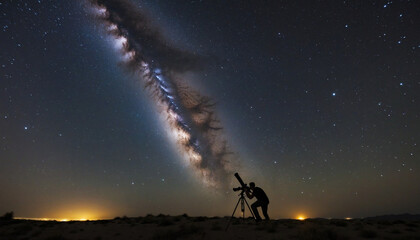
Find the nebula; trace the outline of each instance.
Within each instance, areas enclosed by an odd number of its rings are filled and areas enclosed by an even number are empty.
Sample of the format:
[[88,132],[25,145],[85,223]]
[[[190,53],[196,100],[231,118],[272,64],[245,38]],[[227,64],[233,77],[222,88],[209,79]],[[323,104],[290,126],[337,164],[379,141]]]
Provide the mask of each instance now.
[[232,173],[232,156],[227,143],[223,136],[221,124],[216,115],[214,101],[194,90],[180,77],[184,72],[202,70],[207,62],[204,57],[178,48],[168,43],[158,29],[151,24],[147,16],[128,0],[89,0],[96,14],[97,19],[101,21],[106,28],[107,33],[112,36],[116,47],[120,49],[123,64],[129,72],[133,73],[143,82],[144,86],[150,93],[159,111],[164,117],[170,135],[174,137],[181,154],[199,178],[209,187],[222,188],[227,186],[228,180]]

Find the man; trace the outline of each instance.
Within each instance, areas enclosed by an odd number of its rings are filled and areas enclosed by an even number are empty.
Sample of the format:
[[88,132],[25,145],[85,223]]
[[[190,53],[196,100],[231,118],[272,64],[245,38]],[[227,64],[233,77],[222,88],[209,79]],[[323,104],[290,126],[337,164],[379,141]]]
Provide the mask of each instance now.
[[250,190],[252,191],[246,191],[246,194],[249,199],[251,199],[254,197],[258,200],[252,204],[251,207],[252,209],[257,222],[261,221],[262,220],[259,214],[257,207],[261,207],[261,208],[266,221],[270,219],[268,215],[267,210],[269,202],[269,200],[267,196],[264,191],[260,188],[259,187],[255,187],[255,184],[256,183],[252,182],[248,185],[250,185]]

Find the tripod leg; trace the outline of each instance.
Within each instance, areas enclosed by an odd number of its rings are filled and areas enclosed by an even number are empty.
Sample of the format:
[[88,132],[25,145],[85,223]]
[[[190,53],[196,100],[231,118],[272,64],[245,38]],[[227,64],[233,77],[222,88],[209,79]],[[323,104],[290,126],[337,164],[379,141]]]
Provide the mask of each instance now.
[[240,201],[241,201],[241,197],[239,200],[238,198],[238,201],[231,216],[231,218],[230,218],[225,230],[226,232],[234,215],[238,206]]
[[245,218],[245,207],[244,200],[246,199],[242,198],[241,199],[241,209],[243,221]]
[[244,199],[246,204],[248,208],[251,213],[251,214],[255,221],[255,217],[254,214],[247,201],[245,200],[247,199]]

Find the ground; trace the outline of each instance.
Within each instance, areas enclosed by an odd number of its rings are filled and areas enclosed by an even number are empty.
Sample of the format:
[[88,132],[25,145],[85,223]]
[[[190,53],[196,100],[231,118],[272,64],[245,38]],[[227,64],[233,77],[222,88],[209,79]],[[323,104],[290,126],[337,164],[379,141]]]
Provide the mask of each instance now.
[[374,220],[354,219],[350,220],[338,219],[308,219],[303,221],[287,219],[273,220],[256,224],[252,219],[243,219],[234,218],[227,230],[225,230],[230,217],[221,218],[217,217],[210,218],[206,217],[172,216],[161,215],[155,216],[149,215],[145,217],[130,218],[125,217],[109,220],[60,222],[56,221],[10,220],[0,220],[0,240],[19,239],[62,240],[67,239],[84,240],[127,239],[204,239],[266,239],[270,240],[293,239],[388,239],[420,239],[420,220]]

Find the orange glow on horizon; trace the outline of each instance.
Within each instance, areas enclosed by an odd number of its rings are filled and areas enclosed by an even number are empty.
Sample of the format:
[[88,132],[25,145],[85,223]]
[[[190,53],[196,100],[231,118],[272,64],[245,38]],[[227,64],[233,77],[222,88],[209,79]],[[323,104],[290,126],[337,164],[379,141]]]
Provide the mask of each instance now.
[[305,215],[301,214],[300,214],[295,218],[298,220],[304,221],[303,220],[307,219],[307,217]]
[[18,216],[14,218],[19,219],[26,220],[47,221],[56,221],[60,222],[79,221],[93,221],[103,219],[109,219],[114,218],[110,207],[105,205],[101,206],[96,205],[88,203],[73,202],[75,203],[59,204],[61,205],[49,209],[41,214],[39,217],[35,216],[28,216],[30,217],[22,216]]
[[15,217],[15,219],[26,220],[46,221],[57,221],[61,222],[76,221],[91,221],[98,220],[100,219],[95,219],[91,218],[87,219],[88,218],[40,218],[22,217]]

